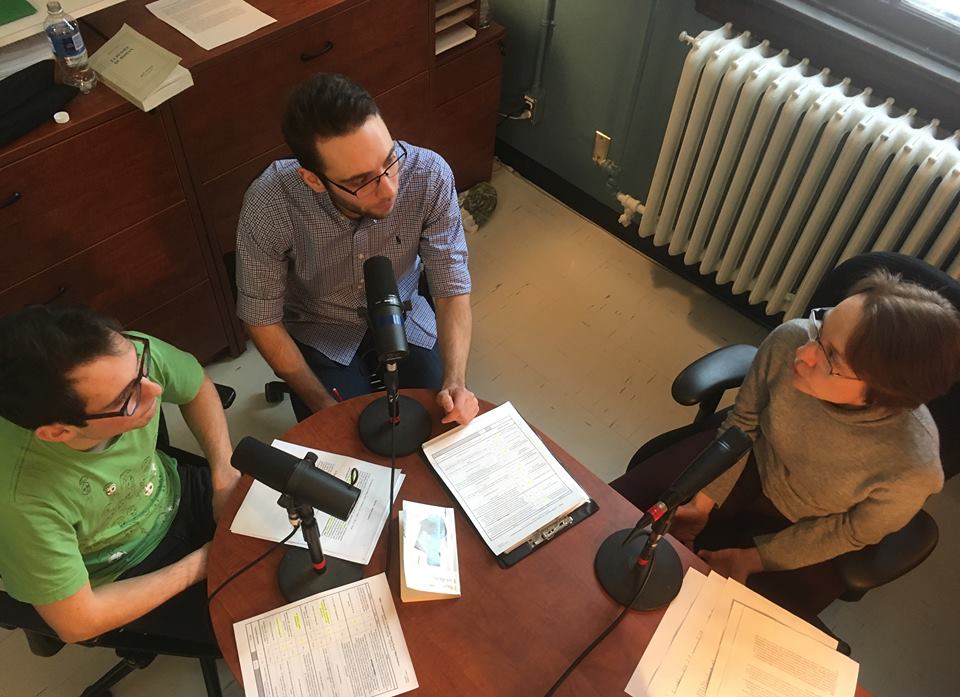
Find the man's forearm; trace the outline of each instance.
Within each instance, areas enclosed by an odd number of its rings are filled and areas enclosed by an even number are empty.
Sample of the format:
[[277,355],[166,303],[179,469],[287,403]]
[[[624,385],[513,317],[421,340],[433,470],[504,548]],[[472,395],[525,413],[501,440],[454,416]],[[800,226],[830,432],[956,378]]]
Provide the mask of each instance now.
[[278,377],[287,382],[290,387],[311,410],[316,411],[335,404],[335,400],[307,364],[292,338],[281,324],[254,326],[245,324],[244,327],[264,359]]
[[438,339],[443,360],[444,388],[466,385],[466,370],[470,348],[472,328],[472,314],[469,294],[435,299],[438,328]]
[[180,407],[184,419],[190,430],[199,443],[210,465],[212,478],[216,481],[220,477],[233,476],[237,474],[230,464],[232,450],[227,423],[221,400],[215,386],[208,376],[205,376],[204,381],[196,397],[190,402]]
[[49,605],[37,606],[37,610],[43,618],[58,634],[62,640],[73,643],[89,639],[132,622],[158,607],[168,600],[206,577],[207,565],[207,547],[205,546],[170,565],[145,575],[117,581],[92,589],[88,586],[69,598]]

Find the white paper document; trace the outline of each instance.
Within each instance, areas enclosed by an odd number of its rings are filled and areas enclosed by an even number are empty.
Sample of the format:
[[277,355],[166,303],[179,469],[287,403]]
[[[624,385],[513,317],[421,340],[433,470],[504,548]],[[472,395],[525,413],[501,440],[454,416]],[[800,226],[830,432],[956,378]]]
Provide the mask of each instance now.
[[588,495],[566,471],[522,418],[513,406],[508,402],[422,445],[425,455],[492,551],[498,555],[512,550],[549,525],[566,516],[590,499]]
[[855,661],[818,641],[759,612],[739,603],[730,617],[731,651],[723,674],[710,679],[718,684],[717,694],[723,697],[849,697],[855,694],[859,666]]
[[272,18],[243,0],[160,0],[146,5],[148,10],[206,50],[212,49],[247,35],[276,21]]
[[[302,459],[309,451],[317,454],[317,466],[337,478],[349,481],[349,473],[355,466],[360,476],[356,485],[362,492],[347,521],[342,521],[328,514],[314,510],[324,554],[364,565],[369,562],[387,519],[390,478],[390,468],[341,455],[315,450],[299,445],[274,439],[272,446]],[[285,510],[276,503],[280,493],[259,481],[254,481],[230,527],[231,532],[272,541],[280,541],[289,534],[291,529]],[[396,499],[405,477],[402,472],[397,471],[394,495]],[[294,535],[288,543],[307,548],[301,534]]]
[[460,581],[454,510],[450,508],[435,506],[404,500],[399,516],[400,545],[400,594],[402,602],[415,602],[440,599],[460,597]]
[[322,696],[327,697],[388,697],[414,690],[419,686],[385,574],[365,579],[306,598],[234,624],[234,629],[246,697]]
[[[846,658],[835,651],[838,641],[742,585],[712,571],[708,577],[688,568],[679,594],[670,605],[625,689],[631,697],[821,697],[821,692],[794,691],[782,678],[755,677],[767,669],[757,665],[747,668],[744,655],[760,661],[770,658],[768,641],[788,643],[775,649],[775,654],[785,647],[816,645],[821,666],[803,664],[802,669],[811,671],[807,678],[816,682],[820,670],[835,671],[840,678],[823,683],[835,686],[839,691],[822,694],[832,697],[852,697],[856,686],[856,669],[851,684],[845,676],[850,667],[835,668],[833,657]],[[744,611],[751,613],[751,623],[744,632],[740,631]],[[756,640],[750,635],[759,625],[763,630],[764,640]],[[750,642],[766,647],[751,654]],[[767,635],[770,624],[782,629]],[[754,623],[753,614],[763,618],[764,622]],[[801,670],[799,663],[790,659],[797,672]]]

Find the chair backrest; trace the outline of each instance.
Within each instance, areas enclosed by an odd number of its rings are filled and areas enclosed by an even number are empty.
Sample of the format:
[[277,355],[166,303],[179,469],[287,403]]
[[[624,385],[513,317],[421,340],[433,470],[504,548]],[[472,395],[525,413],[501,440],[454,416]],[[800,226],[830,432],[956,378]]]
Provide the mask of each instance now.
[[[872,270],[882,267],[899,274],[906,280],[912,281],[939,292],[960,310],[960,282],[942,271],[917,258],[890,252],[873,252],[850,258],[828,273],[815,292],[808,308],[834,306],[847,296],[848,289]],[[958,422],[960,418],[960,383],[956,383],[947,394],[927,404],[938,426],[940,438],[941,459],[945,475],[948,479],[960,470],[960,430]]]

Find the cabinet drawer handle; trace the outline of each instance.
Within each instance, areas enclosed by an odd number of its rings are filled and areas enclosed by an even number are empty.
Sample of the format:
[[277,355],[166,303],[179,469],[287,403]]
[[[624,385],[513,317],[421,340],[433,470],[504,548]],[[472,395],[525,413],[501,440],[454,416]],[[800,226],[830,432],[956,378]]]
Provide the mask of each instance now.
[[320,50],[312,52],[302,52],[299,59],[303,62],[307,62],[318,58],[332,50],[334,47],[334,43],[328,40]]
[[55,293],[43,304],[48,305],[53,303],[60,299],[67,291],[67,287],[59,287]]
[[16,203],[22,198],[22,194],[19,192],[14,192],[1,203],[0,204],[0,209],[5,208],[11,206]]

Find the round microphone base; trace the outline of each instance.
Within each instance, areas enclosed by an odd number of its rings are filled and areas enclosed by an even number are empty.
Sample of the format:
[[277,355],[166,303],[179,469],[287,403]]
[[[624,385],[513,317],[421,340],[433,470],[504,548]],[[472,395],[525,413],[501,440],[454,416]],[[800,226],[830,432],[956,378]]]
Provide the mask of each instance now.
[[359,418],[358,428],[361,441],[373,453],[387,457],[391,455],[392,438],[395,438],[394,447],[396,456],[404,456],[415,452],[429,436],[431,431],[431,419],[425,408],[417,400],[401,395],[398,399],[399,422],[395,427],[395,436],[390,433],[394,428],[389,418],[387,397],[383,397],[371,402],[362,412]]
[[326,568],[324,573],[318,574],[313,568],[309,550],[297,547],[291,547],[286,550],[277,573],[278,585],[282,595],[289,603],[324,591],[358,581],[362,578],[362,565],[327,556],[325,557]]
[[633,530],[624,529],[609,536],[601,545],[595,558],[595,571],[602,588],[617,602],[636,610],[652,610],[664,607],[679,593],[683,576],[681,563],[676,552],[668,542],[661,540],[651,561],[650,575],[639,597],[631,604],[643,580],[645,569],[636,563],[647,540],[647,535],[642,534],[625,546],[621,543]]

